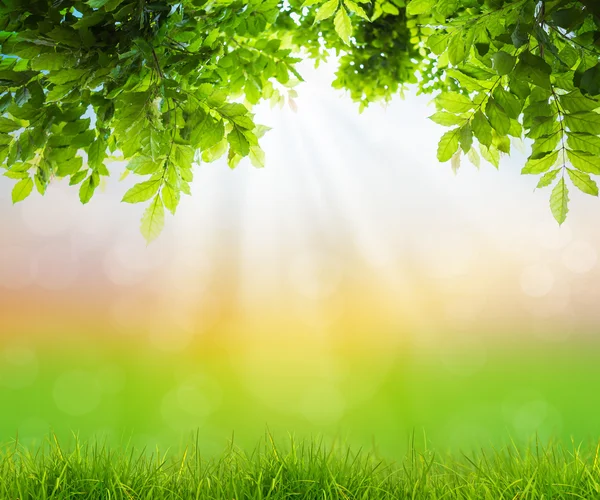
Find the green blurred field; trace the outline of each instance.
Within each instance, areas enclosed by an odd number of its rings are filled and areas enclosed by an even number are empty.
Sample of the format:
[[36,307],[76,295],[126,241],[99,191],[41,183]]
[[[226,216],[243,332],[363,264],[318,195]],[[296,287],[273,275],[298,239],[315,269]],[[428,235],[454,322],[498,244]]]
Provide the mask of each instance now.
[[0,441],[7,443],[17,436],[22,443],[37,443],[51,431],[68,442],[74,432],[84,439],[98,437],[110,444],[156,445],[174,450],[180,449],[196,431],[204,453],[220,453],[233,434],[238,445],[251,448],[266,429],[279,439],[291,433],[300,438],[315,436],[341,440],[354,447],[375,448],[382,456],[396,457],[403,453],[412,434],[442,450],[464,450],[527,440],[536,435],[542,440],[595,441],[599,437],[598,415],[600,411],[600,368],[597,345],[586,343],[548,347],[520,346],[450,349],[403,346],[380,350],[340,349],[302,352],[297,349],[278,351],[258,346],[252,355],[245,348],[201,346],[181,352],[165,352],[147,346],[117,345],[74,342],[34,347],[13,342],[4,344],[0,369]]

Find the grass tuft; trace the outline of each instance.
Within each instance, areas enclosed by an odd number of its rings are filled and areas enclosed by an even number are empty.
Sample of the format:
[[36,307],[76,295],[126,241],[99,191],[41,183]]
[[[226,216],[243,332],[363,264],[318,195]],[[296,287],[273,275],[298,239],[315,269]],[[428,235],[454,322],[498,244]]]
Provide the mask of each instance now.
[[67,451],[54,437],[35,449],[24,448],[17,443],[3,447],[0,453],[0,498],[13,500],[40,499],[221,499],[225,500],[260,499],[361,499],[368,500],[391,499],[508,499],[600,499],[599,447],[568,446],[553,444],[544,447],[536,445],[523,449],[513,446],[499,450],[483,451],[471,454],[439,455],[431,451],[420,451],[413,447],[401,462],[384,462],[372,454],[337,446],[327,446],[321,441],[290,442],[279,448],[270,437],[249,453],[230,445],[220,457],[204,459],[196,442],[177,455],[127,449],[112,449],[104,445],[78,442]]

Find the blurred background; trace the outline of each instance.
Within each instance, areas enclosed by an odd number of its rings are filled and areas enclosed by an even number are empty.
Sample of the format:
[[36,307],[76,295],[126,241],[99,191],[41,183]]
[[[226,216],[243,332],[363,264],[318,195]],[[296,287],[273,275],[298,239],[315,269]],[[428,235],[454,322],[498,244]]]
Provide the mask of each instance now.
[[257,170],[245,161],[233,172],[222,162],[197,166],[192,197],[186,197],[158,240],[147,247],[138,229],[143,208],[119,203],[133,179],[117,180],[125,165],[113,164],[114,175],[86,207],[79,204],[77,189],[57,181],[43,198],[37,194],[13,207],[9,195],[14,181],[0,177],[0,441],[40,442],[51,431],[67,441],[73,432],[115,443],[178,448],[196,432],[203,451],[219,453],[233,435],[238,445],[253,446],[268,429],[277,438],[319,436],[377,449],[386,456],[403,452],[412,432],[439,448],[466,449],[528,439],[597,439],[600,404],[600,295],[598,266],[600,207],[597,199],[572,191],[568,222],[558,228],[548,208],[549,191],[533,191],[538,179],[519,175],[527,153],[524,145],[515,144],[513,157],[503,159],[500,170],[484,163],[479,171],[465,160],[455,176],[449,164],[438,164],[434,154],[443,129],[426,119],[434,111],[427,96],[408,95],[385,106],[373,106],[361,115],[348,97],[330,88],[334,69],[326,66],[316,71],[307,66],[298,97],[282,108],[259,107],[258,121],[274,128],[263,138],[267,167]]

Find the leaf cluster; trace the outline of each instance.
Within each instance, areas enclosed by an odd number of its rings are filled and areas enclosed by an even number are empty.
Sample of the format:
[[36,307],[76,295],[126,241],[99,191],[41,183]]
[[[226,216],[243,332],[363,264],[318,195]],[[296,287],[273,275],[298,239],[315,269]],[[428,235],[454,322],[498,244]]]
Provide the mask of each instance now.
[[304,58],[312,58],[317,65],[335,52],[340,57],[334,87],[347,90],[362,109],[375,101],[388,100],[411,84],[424,93],[433,93],[437,110],[430,119],[449,129],[439,141],[438,159],[458,169],[463,155],[479,168],[482,157],[498,168],[501,156],[510,153],[515,141],[526,138],[533,148],[522,173],[540,176],[538,187],[552,186],[551,211],[560,224],[567,218],[570,185],[595,197],[599,191],[593,176],[600,174],[600,5],[594,0],[158,0],[35,0],[5,0],[0,7],[0,167],[15,183],[11,198],[18,203],[36,190],[43,195],[53,179],[68,178],[69,184],[78,186],[81,203],[88,203],[110,172],[110,160],[117,158],[127,161],[127,173],[142,177],[122,198],[126,203],[148,203],[142,219],[142,233],[151,241],[164,227],[166,211],[175,213],[183,195],[190,195],[194,164],[226,156],[231,169],[247,156],[256,167],[264,166],[264,154],[258,142],[267,129],[255,122],[252,107],[264,100],[280,105],[296,96],[294,86],[303,79],[295,67]]

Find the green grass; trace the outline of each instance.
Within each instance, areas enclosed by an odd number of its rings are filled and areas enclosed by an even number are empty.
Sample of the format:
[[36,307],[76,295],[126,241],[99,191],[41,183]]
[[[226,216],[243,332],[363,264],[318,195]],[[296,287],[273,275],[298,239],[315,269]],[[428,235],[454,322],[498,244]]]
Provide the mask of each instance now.
[[600,499],[600,466],[597,446],[533,445],[523,448],[512,445],[503,449],[464,454],[439,455],[433,451],[411,448],[402,461],[386,463],[368,452],[353,452],[341,446],[327,446],[319,441],[296,443],[292,440],[280,448],[269,438],[250,453],[246,453],[231,444],[220,457],[204,459],[196,442],[178,454],[108,448],[102,445],[76,442],[69,450],[62,448],[54,438],[34,449],[21,447],[17,442],[3,447],[0,456],[0,498],[13,500],[40,499],[211,499],[233,500],[250,499],[491,499]]

